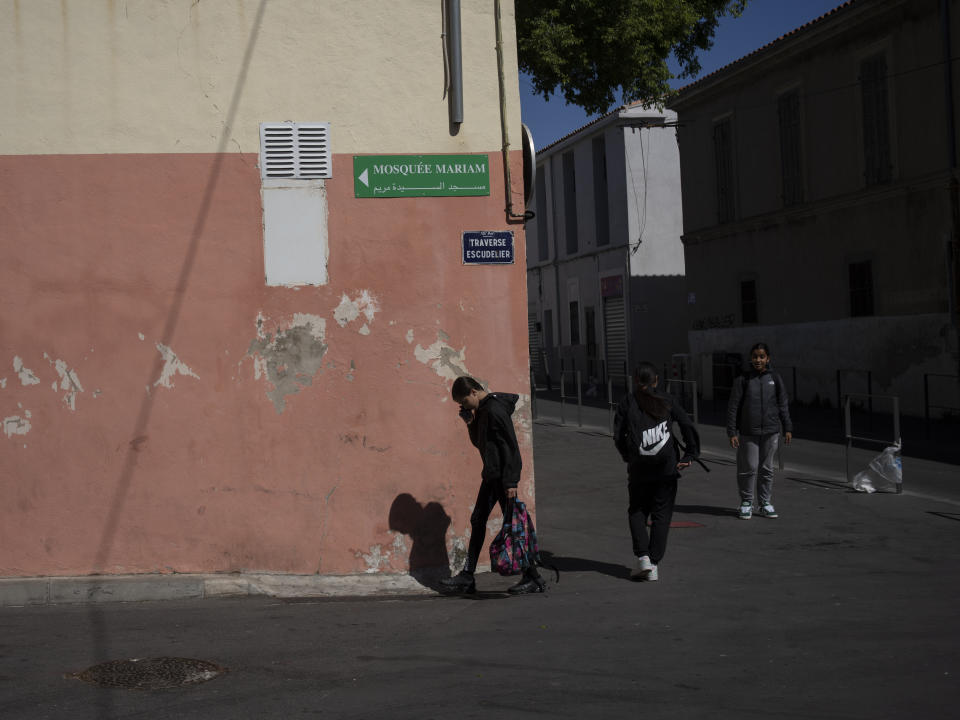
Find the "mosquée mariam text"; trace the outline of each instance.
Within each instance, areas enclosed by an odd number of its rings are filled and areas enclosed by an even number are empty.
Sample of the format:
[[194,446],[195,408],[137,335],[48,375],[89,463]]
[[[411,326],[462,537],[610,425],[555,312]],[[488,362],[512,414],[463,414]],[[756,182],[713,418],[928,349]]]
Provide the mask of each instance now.
[[407,164],[372,164],[373,173],[381,175],[388,174],[408,176],[406,175],[455,174],[459,175],[468,174],[485,174],[487,170],[486,163],[451,164],[447,163],[411,163]]

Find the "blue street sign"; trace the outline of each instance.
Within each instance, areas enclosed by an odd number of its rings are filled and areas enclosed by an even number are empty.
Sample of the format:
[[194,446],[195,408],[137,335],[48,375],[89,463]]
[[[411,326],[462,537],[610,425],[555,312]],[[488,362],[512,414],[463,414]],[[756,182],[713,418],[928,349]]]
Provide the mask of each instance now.
[[462,233],[463,264],[514,264],[514,231],[467,231]]

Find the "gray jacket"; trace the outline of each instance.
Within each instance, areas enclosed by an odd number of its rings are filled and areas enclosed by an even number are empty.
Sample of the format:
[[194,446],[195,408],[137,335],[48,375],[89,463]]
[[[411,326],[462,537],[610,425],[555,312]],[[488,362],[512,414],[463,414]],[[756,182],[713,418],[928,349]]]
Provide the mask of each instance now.
[[789,414],[787,393],[783,381],[777,373],[770,371],[759,373],[752,370],[734,380],[728,404],[726,425],[727,435],[733,437],[741,434],[748,435],[760,435],[778,433],[782,425],[784,432],[792,432],[792,422]]

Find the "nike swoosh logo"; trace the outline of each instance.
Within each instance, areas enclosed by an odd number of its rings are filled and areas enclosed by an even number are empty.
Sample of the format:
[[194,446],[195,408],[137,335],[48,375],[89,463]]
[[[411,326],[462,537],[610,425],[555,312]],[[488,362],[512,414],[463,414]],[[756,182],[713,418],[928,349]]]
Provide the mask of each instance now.
[[660,450],[664,447],[670,436],[668,435],[660,440],[657,444],[650,449],[646,449],[639,445],[640,454],[646,456],[650,456],[658,454]]

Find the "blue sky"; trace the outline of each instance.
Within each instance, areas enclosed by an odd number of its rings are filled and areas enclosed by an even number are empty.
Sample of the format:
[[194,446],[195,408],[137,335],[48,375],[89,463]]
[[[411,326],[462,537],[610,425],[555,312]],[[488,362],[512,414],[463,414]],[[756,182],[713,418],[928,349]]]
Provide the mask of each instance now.
[[[749,0],[746,10],[740,18],[723,18],[715,35],[713,49],[700,54],[702,69],[700,77],[728,64],[800,26],[843,4],[842,0]],[[530,128],[536,148],[542,148],[588,123],[597,116],[588,116],[579,107],[566,105],[561,96],[553,95],[548,102],[533,94],[529,78],[521,74],[520,89],[523,122]],[[681,86],[697,79],[693,78],[675,82],[673,86]]]

